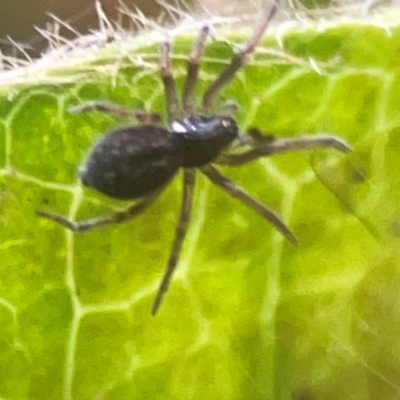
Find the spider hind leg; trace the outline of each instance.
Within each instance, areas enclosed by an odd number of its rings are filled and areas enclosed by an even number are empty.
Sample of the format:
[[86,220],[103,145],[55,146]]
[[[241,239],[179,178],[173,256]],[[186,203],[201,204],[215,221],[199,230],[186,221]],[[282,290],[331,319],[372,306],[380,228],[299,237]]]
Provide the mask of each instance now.
[[119,211],[109,215],[76,222],[71,220],[61,215],[43,210],[37,210],[36,214],[41,217],[47,218],[60,224],[66,228],[74,232],[85,232],[103,226],[111,224],[124,222],[135,217],[147,209],[159,196],[160,192],[157,193],[142,199],[142,200],[123,211]]

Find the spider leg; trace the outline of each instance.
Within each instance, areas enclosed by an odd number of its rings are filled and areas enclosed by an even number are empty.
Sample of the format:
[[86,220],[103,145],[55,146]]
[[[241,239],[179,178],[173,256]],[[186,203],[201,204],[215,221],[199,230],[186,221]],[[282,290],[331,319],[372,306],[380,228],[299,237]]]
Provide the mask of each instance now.
[[226,165],[238,165],[253,161],[263,156],[265,156],[294,151],[307,149],[332,148],[345,153],[349,153],[351,149],[345,141],[337,137],[329,135],[321,135],[319,136],[309,136],[297,138],[281,139],[274,139],[270,137],[266,137],[265,143],[259,142],[254,148],[242,153],[234,154],[223,154],[216,162],[217,164]]
[[208,165],[201,167],[201,171],[215,184],[221,187],[225,191],[233,197],[239,200],[251,208],[267,220],[279,230],[288,240],[294,244],[297,244],[296,237],[290,229],[281,219],[277,214],[238,187],[234,182],[225,176],[212,166],[211,165]]
[[153,112],[149,112],[141,110],[132,109],[121,105],[109,102],[97,101],[92,101],[76,106],[70,107],[69,110],[71,113],[76,114],[88,112],[93,111],[98,111],[107,113],[119,116],[128,117],[133,119],[137,119],[140,123],[145,124],[157,124],[161,122],[161,116],[157,113]]
[[198,38],[194,45],[188,61],[187,70],[187,75],[183,92],[182,101],[184,111],[188,114],[193,114],[194,110],[194,98],[193,100],[194,91],[198,78],[199,67],[200,63],[200,59],[203,53],[205,45],[206,39],[209,33],[209,26],[205,25],[201,30],[199,34]]
[[66,228],[75,232],[82,232],[94,229],[105,225],[124,222],[135,217],[149,207],[156,199],[160,195],[160,190],[154,194],[143,199],[139,202],[131,206],[125,210],[116,212],[110,215],[99,217],[77,222],[72,221],[61,215],[42,210],[37,210],[36,214],[40,216],[54,221],[62,225]]
[[218,114],[226,114],[231,115],[239,111],[239,107],[238,103],[233,100],[227,100],[223,102],[219,108]]
[[184,239],[186,235],[187,230],[191,215],[193,196],[195,181],[195,170],[191,168],[186,168],[184,171],[184,182],[182,203],[178,223],[176,227],[175,235],[170,255],[167,264],[164,275],[161,282],[151,310],[152,315],[156,315],[160,306],[164,296],[167,291],[173,274],[176,268]]
[[172,75],[171,62],[170,54],[171,44],[167,39],[162,45],[161,50],[161,58],[160,63],[161,71],[161,75],[164,87],[165,98],[169,125],[171,122],[179,117],[180,110],[177,96],[176,91],[175,81]]
[[249,127],[246,131],[245,135],[246,135],[251,138],[254,144],[258,145],[267,143],[272,141],[275,140],[275,136],[273,134],[269,133],[262,132],[259,128]]
[[269,25],[270,22],[276,13],[280,5],[281,0],[274,0],[273,4],[266,12],[260,25],[255,32],[238,54],[233,57],[229,65],[221,73],[213,83],[212,82],[204,94],[202,102],[202,109],[204,114],[208,115],[215,97],[222,88],[233,78],[235,74],[244,64],[248,55],[250,55],[255,49]]

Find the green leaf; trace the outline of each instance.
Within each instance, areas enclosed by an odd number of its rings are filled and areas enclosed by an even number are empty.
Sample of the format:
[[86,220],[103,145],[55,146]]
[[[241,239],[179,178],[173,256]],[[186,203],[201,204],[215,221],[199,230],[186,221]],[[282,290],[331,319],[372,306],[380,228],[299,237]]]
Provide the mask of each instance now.
[[[400,320],[400,277],[398,241],[400,234],[400,175],[398,171],[400,148],[399,79],[400,25],[354,21],[284,30],[281,40],[285,56],[270,55],[266,50],[279,47],[271,34],[221,95],[221,100],[233,99],[241,106],[236,116],[241,127],[254,126],[280,137],[330,132],[347,139],[355,151],[348,156],[329,150],[300,152],[263,159],[241,167],[223,168],[224,172],[257,198],[276,210],[295,232],[300,244],[295,248],[259,216],[199,176],[192,220],[177,272],[157,318],[149,313],[169,252],[179,209],[181,186],[180,174],[151,208],[131,222],[74,235],[53,222],[35,216],[35,209],[46,209],[77,219],[95,217],[126,206],[81,188],[75,173],[88,148],[102,133],[127,122],[97,112],[81,115],[69,115],[67,107],[98,98],[165,114],[162,84],[158,72],[158,44],[164,36],[151,32],[106,45],[98,51],[73,49],[58,60],[54,55],[23,69],[0,74],[0,216],[3,226],[0,232],[0,397],[6,399],[348,399],[397,399],[400,385],[398,324]],[[208,45],[203,62],[198,94],[213,80],[234,52],[222,38],[242,44],[250,33],[250,26],[239,29],[216,30],[218,40]],[[185,62],[198,28],[193,26],[175,37],[173,67],[180,90],[185,76]]]

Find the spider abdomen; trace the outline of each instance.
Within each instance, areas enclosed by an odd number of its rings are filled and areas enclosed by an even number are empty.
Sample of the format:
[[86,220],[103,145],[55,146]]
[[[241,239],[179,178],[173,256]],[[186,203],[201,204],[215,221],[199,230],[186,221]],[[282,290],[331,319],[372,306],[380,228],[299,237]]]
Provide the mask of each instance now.
[[183,157],[182,139],[165,129],[160,127],[148,125],[128,126],[119,128],[102,137],[91,149],[84,165],[80,168],[79,175],[84,185],[93,188],[102,193],[117,199],[133,199],[141,197],[153,192],[168,183],[182,163]]

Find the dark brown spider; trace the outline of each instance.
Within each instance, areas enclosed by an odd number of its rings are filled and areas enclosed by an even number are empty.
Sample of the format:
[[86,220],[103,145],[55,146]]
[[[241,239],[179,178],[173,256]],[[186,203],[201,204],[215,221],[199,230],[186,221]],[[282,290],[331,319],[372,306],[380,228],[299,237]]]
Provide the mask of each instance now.
[[161,49],[161,75],[163,81],[168,119],[168,129],[160,126],[161,116],[156,113],[134,110],[110,103],[92,102],[74,108],[74,113],[96,110],[131,117],[139,121],[139,125],[121,127],[104,135],[90,150],[87,160],[79,172],[82,183],[114,198],[129,200],[140,200],[125,210],[114,214],[78,222],[71,221],[60,215],[40,210],[36,214],[58,222],[74,232],[82,232],[105,225],[123,222],[136,216],[152,204],[179,169],[183,167],[183,199],[174,239],[165,272],[152,307],[152,314],[156,315],[177,264],[190,219],[196,172],[197,168],[216,185],[251,208],[271,223],[291,242],[296,244],[295,235],[277,214],[245,192],[215,168],[212,164],[231,165],[241,165],[263,156],[303,149],[318,148],[332,148],[348,153],[350,149],[343,140],[332,136],[313,136],[290,139],[277,139],[263,136],[258,129],[249,129],[244,136],[250,138],[251,149],[240,152],[229,152],[230,145],[239,138],[239,129],[235,120],[229,116],[212,115],[212,108],[215,97],[244,64],[247,56],[253,52],[278,8],[280,0],[275,0],[273,5],[265,12],[260,25],[242,49],[232,59],[230,63],[204,93],[199,114],[194,102],[194,91],[198,78],[199,66],[208,33],[208,26],[203,27],[188,59],[188,70],[181,103],[177,99],[174,79],[171,72],[170,45],[168,41],[164,42]]

